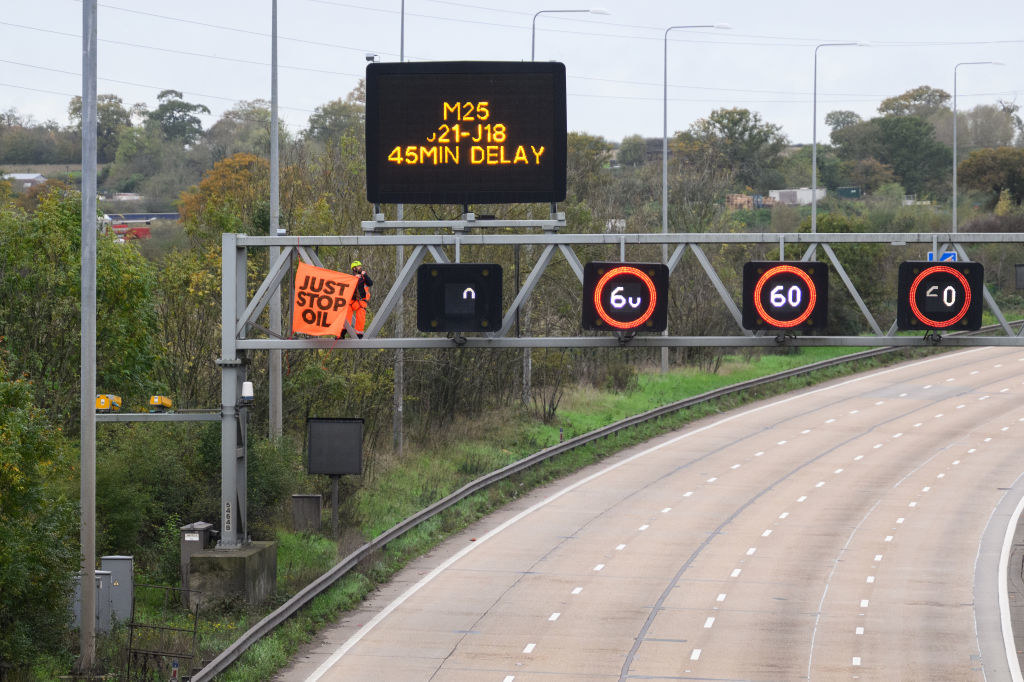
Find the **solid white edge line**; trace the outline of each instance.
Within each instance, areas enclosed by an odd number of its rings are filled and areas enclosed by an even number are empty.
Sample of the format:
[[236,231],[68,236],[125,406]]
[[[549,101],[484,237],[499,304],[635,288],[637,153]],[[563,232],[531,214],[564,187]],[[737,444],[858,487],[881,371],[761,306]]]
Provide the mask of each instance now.
[[1001,550],[998,577],[999,602],[1001,626],[1008,665],[1012,681],[1017,682],[1024,681],[1016,651],[1013,634],[1009,603],[1008,584],[1008,562],[1014,535],[1021,515],[1024,510],[1024,498],[1022,498],[1011,517],[1004,538],[1004,542]]
[[[307,678],[304,682],[317,682],[350,650],[377,625],[423,587],[464,556],[510,526],[570,492],[608,473],[664,447],[724,424],[771,408],[826,391],[830,391],[869,379],[951,357],[948,355],[940,355],[867,374],[834,384],[804,392],[725,417],[709,424],[683,433],[610,465],[566,487],[517,514],[481,536],[437,566],[385,607],[352,635]],[[982,349],[971,349],[958,354],[977,352]]]

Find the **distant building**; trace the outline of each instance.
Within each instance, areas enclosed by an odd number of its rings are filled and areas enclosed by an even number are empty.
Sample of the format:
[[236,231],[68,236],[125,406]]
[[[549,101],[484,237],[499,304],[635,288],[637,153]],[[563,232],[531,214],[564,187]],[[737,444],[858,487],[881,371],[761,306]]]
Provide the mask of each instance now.
[[767,197],[757,194],[753,195],[741,194],[726,194],[726,207],[730,210],[736,210],[740,209],[747,210],[751,210],[763,208],[769,208],[775,205],[776,200],[771,197]]
[[33,173],[11,173],[1,175],[2,179],[9,181],[16,192],[22,192],[34,186],[44,184],[48,179],[41,174]]
[[[769,196],[779,203],[789,205],[807,205],[812,203],[813,199],[813,192],[811,188],[804,187],[795,189],[769,190]],[[817,198],[819,201],[825,198],[827,191],[823,188],[817,188]]]

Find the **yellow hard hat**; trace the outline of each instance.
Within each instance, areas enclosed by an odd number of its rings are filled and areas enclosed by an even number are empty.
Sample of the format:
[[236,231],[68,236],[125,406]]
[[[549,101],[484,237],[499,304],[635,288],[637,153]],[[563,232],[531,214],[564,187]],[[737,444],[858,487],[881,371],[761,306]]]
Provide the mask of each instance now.
[[359,261],[357,260],[352,262],[350,267],[353,269],[357,267],[361,267],[362,265],[363,264]]

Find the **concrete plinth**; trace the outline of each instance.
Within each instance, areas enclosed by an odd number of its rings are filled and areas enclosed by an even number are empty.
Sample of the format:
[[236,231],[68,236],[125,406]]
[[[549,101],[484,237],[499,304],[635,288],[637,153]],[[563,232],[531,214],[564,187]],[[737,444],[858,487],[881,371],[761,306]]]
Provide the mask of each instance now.
[[193,553],[190,558],[188,572],[190,589],[189,606],[194,609],[198,598],[203,608],[230,600],[244,599],[248,604],[260,604],[274,593],[276,585],[277,542],[253,542],[241,548],[228,550],[206,550]]

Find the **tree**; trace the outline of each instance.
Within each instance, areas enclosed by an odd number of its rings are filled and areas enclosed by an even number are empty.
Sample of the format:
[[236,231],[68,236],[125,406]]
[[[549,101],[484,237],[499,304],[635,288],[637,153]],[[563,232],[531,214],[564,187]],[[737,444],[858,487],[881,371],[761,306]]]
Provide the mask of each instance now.
[[40,653],[57,650],[66,631],[72,578],[78,563],[76,514],[74,503],[56,492],[58,482],[68,483],[73,476],[71,449],[63,435],[35,405],[32,382],[23,376],[10,377],[6,358],[0,354],[0,678],[10,669],[26,668]]
[[759,114],[740,108],[714,110],[709,116],[694,123],[689,131],[696,141],[710,145],[722,158],[723,163],[733,170],[737,183],[764,192],[780,183],[781,176],[778,172],[782,151],[789,142],[778,125],[762,122]]
[[922,119],[912,116],[902,117],[891,116],[876,119],[878,126],[880,153],[876,159],[891,167],[909,193],[919,194],[927,192],[945,193],[947,172],[952,162],[951,149],[935,140],[932,126]]
[[832,133],[833,142],[840,158],[847,162],[871,159],[890,167],[907,191],[913,193],[935,192],[940,194],[946,190],[946,171],[951,165],[951,150],[935,139],[933,126],[923,119],[915,116],[884,116],[837,130]]
[[992,192],[997,198],[1003,190],[1008,190],[1015,203],[1020,204],[1024,201],[1024,149],[1016,147],[1000,147],[993,149],[983,149],[972,152],[964,161],[960,162],[958,169],[959,180],[967,187]]
[[[237,154],[215,164],[211,170],[207,171],[198,186],[182,193],[180,204],[181,219],[188,234],[202,244],[216,246],[220,244],[220,235],[225,232],[232,232],[265,235],[269,228],[269,164],[266,159],[249,154]],[[287,224],[286,213],[282,211],[283,224]]]
[[951,98],[950,94],[942,90],[923,85],[897,96],[891,97],[882,101],[877,110],[884,116],[916,116],[922,118],[926,118],[940,110],[946,108],[946,104]]
[[202,122],[198,114],[210,114],[210,109],[204,105],[185,102],[182,98],[184,93],[176,90],[167,89],[158,94],[159,106],[148,114],[148,120],[157,124],[168,139],[178,141],[186,145],[194,144],[203,133]]
[[567,184],[569,191],[579,201],[593,200],[605,185],[602,170],[609,161],[611,154],[611,145],[602,137],[573,132],[568,134],[567,149]]
[[322,143],[332,139],[336,140],[348,135],[361,139],[364,135],[365,111],[365,82],[361,79],[358,86],[343,99],[336,99],[318,107],[309,118],[308,126],[302,135],[307,139]]
[[[12,372],[29,374],[36,383],[36,397],[54,421],[70,428],[78,419],[77,401],[68,401],[69,388],[78,385],[79,362],[81,200],[80,193],[54,191],[42,198],[36,211],[30,215],[11,205],[0,206],[0,334],[11,353]],[[116,393],[139,406],[148,397],[159,352],[153,303],[154,274],[151,266],[132,245],[116,244],[111,236],[97,241],[97,390]]]
[[828,113],[825,118],[825,123],[834,131],[839,130],[863,122],[862,116],[852,111],[846,110],[836,110]]
[[645,139],[640,135],[631,135],[624,138],[620,144],[617,159],[620,165],[633,167],[642,165],[646,161],[647,149],[647,144]]
[[[269,156],[270,140],[270,103],[264,100],[243,101],[224,113],[220,119],[210,127],[205,136],[204,143],[209,149],[213,162],[218,162],[233,155],[242,153],[256,155]],[[282,139],[287,139],[282,125],[281,132]]]
[[[97,162],[102,163],[107,163],[114,160],[117,150],[118,140],[121,130],[131,126],[131,114],[125,107],[121,98],[111,94],[102,94],[97,97]],[[69,105],[68,114],[73,123],[80,128],[82,124],[82,100],[80,96],[74,96]]]
[[873,158],[868,158],[844,162],[844,172],[849,183],[854,186],[862,187],[865,192],[870,193],[874,191],[879,187],[886,184],[895,182],[896,177],[891,167]]

